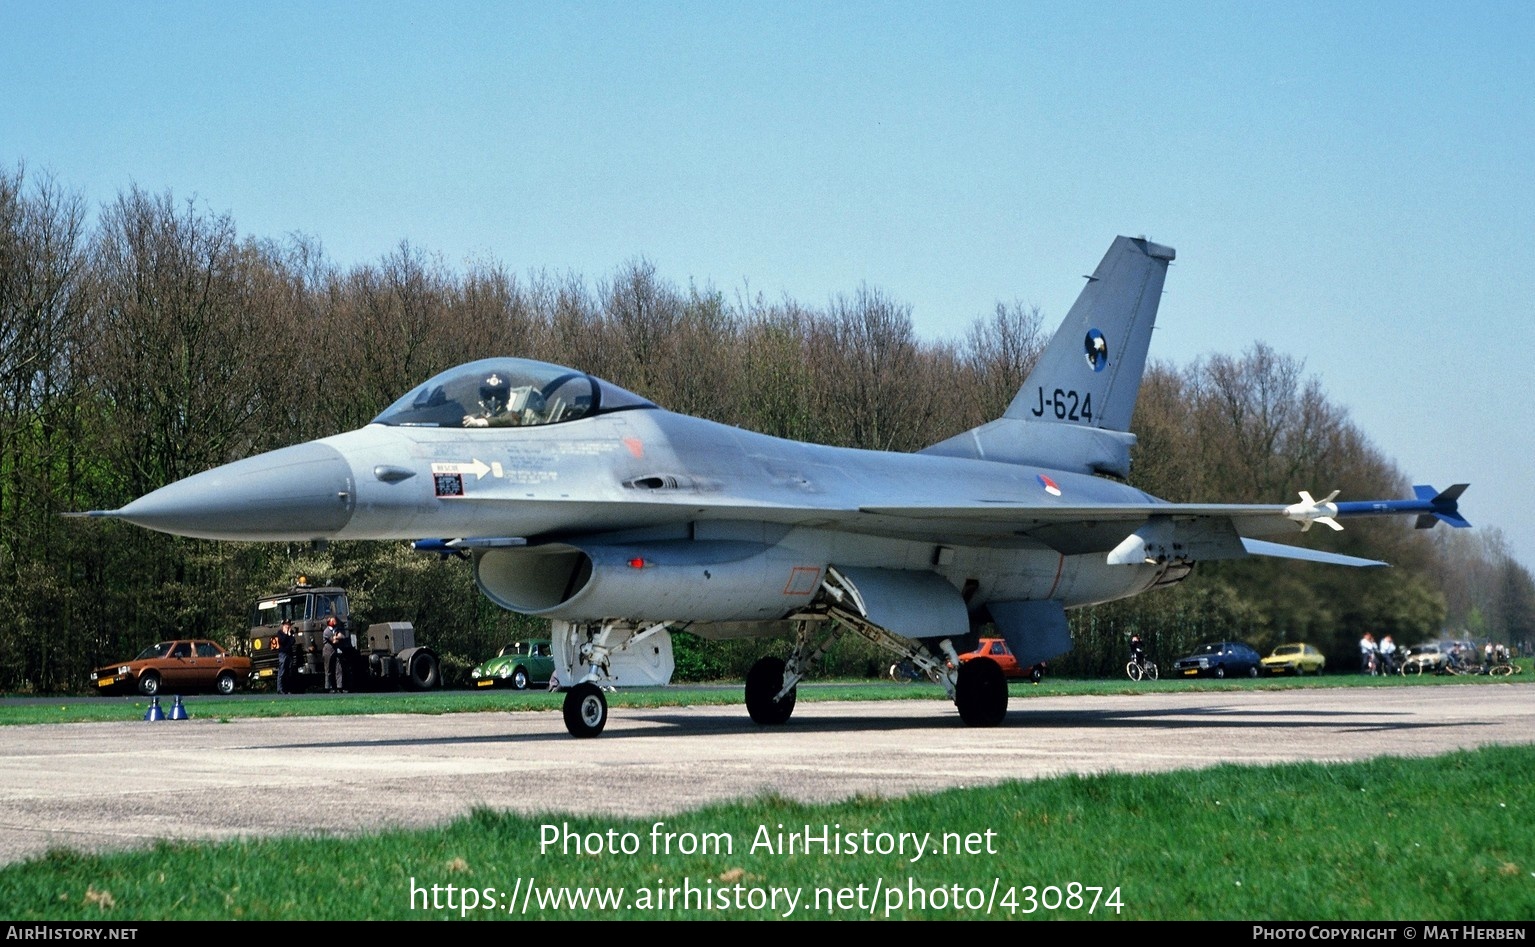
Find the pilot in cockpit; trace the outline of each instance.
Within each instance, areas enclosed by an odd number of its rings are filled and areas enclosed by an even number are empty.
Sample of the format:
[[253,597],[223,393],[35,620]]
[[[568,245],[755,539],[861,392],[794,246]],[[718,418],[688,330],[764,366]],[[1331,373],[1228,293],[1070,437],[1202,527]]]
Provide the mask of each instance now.
[[466,415],[461,423],[466,427],[517,426],[543,423],[542,414],[544,400],[540,392],[531,386],[511,387],[508,380],[499,373],[491,373],[481,384],[479,395],[480,413]]

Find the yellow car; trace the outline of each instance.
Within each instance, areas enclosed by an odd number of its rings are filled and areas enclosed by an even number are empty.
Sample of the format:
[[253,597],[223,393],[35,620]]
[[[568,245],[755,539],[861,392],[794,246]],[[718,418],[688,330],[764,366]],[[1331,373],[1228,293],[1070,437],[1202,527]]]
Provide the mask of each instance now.
[[1261,661],[1263,671],[1268,675],[1291,674],[1299,676],[1305,674],[1321,674],[1325,667],[1325,656],[1312,645],[1301,643],[1280,645]]

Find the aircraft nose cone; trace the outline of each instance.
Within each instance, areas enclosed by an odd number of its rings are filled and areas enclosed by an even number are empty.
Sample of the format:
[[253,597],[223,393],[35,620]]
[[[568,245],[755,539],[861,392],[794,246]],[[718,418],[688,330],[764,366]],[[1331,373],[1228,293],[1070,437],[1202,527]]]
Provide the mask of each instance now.
[[160,488],[106,515],[152,529],[188,537],[233,540],[300,540],[328,538],[344,527],[352,515],[355,494],[351,467],[341,453],[326,444],[311,442],[277,450],[215,468]]

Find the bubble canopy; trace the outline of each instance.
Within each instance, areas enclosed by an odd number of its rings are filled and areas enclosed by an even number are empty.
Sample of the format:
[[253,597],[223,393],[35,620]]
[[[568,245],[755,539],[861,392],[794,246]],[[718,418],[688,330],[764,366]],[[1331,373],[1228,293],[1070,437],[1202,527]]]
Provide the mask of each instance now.
[[436,375],[400,399],[375,418],[372,423],[392,426],[465,427],[533,426],[568,422],[612,411],[657,407],[651,402],[600,379],[569,368],[528,359],[492,358],[465,364]]

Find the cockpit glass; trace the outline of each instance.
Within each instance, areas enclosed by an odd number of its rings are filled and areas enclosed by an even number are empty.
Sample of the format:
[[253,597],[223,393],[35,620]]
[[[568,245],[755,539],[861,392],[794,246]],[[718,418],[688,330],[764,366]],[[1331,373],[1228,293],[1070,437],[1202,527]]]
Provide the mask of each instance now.
[[486,359],[440,373],[386,409],[372,423],[399,426],[454,427],[518,427],[562,423],[621,408],[654,407],[647,401],[588,375],[555,365],[524,359]]

